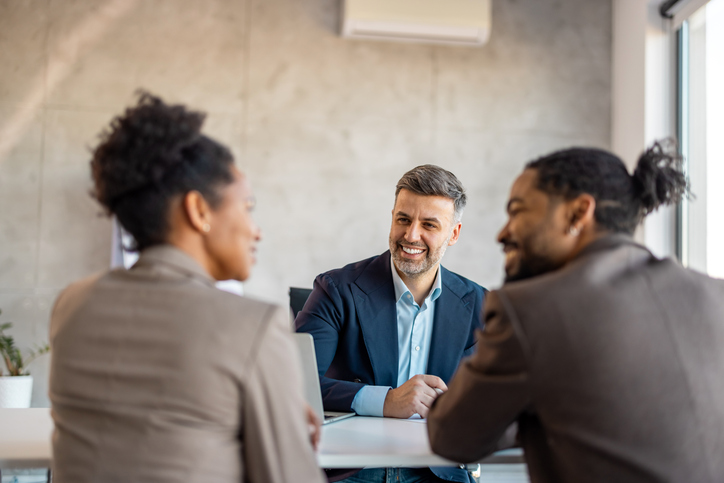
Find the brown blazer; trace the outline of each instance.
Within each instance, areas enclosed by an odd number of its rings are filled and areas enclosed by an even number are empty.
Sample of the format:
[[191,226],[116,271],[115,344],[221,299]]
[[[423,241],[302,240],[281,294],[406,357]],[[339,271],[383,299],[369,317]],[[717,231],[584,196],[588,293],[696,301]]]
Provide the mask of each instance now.
[[171,246],[157,246],[144,251],[132,270],[116,270],[72,284],[58,298],[51,319],[52,358],[49,394],[56,428],[53,437],[55,483],[202,482],[323,482],[309,441],[297,356],[290,334],[288,311],[270,304],[216,290],[212,279],[191,257]]
[[478,352],[462,364],[445,394],[438,398],[429,416],[428,428],[433,451],[452,459],[465,462],[477,460],[495,449],[496,442],[511,422],[519,422],[519,436],[533,482],[724,482],[724,283],[683,268],[674,261],[658,259],[626,236],[609,236],[592,243],[576,259],[559,271],[524,281],[507,284],[489,295],[484,311],[487,326],[479,333]]

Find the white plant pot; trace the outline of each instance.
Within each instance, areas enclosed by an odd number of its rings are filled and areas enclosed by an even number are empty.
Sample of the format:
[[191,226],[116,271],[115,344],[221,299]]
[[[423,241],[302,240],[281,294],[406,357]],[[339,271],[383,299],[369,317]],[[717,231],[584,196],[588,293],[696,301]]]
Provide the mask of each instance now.
[[33,380],[32,376],[4,376],[0,377],[0,408],[29,408],[31,401]]

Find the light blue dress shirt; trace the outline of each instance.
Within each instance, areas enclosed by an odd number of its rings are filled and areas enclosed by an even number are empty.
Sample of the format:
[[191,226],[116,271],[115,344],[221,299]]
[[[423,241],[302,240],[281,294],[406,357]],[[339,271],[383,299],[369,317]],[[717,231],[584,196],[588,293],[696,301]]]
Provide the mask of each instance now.
[[[426,373],[428,362],[434,319],[434,310],[435,302],[442,292],[441,273],[439,267],[433,286],[420,307],[417,303],[398,273],[390,256],[391,269],[396,300],[398,347],[398,371],[397,388],[415,375]],[[385,398],[391,387],[367,385],[356,394],[351,406],[354,411],[360,415],[382,417]]]

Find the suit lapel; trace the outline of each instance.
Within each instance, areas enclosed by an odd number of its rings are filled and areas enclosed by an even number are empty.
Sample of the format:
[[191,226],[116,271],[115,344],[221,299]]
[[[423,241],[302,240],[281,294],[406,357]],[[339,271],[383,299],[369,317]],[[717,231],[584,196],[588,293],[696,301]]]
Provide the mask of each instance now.
[[473,307],[471,299],[471,294],[465,285],[452,275],[448,270],[441,266],[443,291],[435,303],[435,314],[430,351],[426,373],[439,376],[445,381],[449,381],[457,368],[463,353],[469,336]]
[[395,387],[397,383],[398,361],[398,342],[395,298],[390,265],[390,255],[389,250],[370,263],[366,270],[361,274],[352,287],[356,312],[366,348],[370,359],[374,375],[374,384]]

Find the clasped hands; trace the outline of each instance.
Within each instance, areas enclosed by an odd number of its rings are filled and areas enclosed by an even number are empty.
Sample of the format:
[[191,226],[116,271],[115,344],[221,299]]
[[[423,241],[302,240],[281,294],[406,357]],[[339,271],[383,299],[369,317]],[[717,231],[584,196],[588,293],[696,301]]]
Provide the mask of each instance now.
[[[415,375],[398,388],[389,390],[386,396],[383,409],[383,417],[408,418],[416,414],[423,418],[427,417],[429,410],[437,396],[447,390],[447,386],[439,377],[431,375]],[[305,409],[310,442],[314,450],[318,448],[321,432],[321,423],[312,409],[307,404]]]
[[430,408],[438,395],[447,390],[447,386],[439,377],[431,375],[416,375],[397,388],[389,390],[386,396],[383,409],[383,417],[408,418],[417,413],[421,418],[426,418]]

